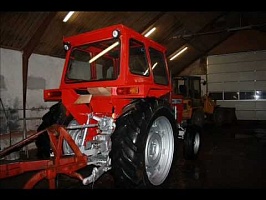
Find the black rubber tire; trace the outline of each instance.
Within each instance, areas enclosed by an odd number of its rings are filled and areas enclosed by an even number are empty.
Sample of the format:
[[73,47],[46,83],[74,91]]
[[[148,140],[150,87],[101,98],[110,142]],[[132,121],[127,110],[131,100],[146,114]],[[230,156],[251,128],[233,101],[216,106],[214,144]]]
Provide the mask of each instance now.
[[[179,143],[177,126],[170,106],[165,101],[154,99],[144,100],[140,100],[133,102],[127,107],[127,111],[117,120],[117,124],[115,132],[111,135],[112,141],[112,149],[110,153],[112,164],[112,169],[111,171],[113,175],[115,186],[117,188],[168,188],[171,181],[170,179],[175,177],[173,174],[178,155],[178,143]],[[147,175],[145,159],[149,159],[145,150],[149,149],[150,145],[147,143],[151,137],[156,137],[155,131],[151,134],[152,127],[153,122],[159,119],[163,119],[171,125],[170,131],[165,131],[167,134],[173,130],[173,138],[168,146],[174,144],[172,153],[171,164],[169,171],[164,180],[157,184],[152,183]],[[157,152],[163,158],[162,150]],[[158,140],[162,140],[159,135]],[[162,163],[162,168],[166,167]],[[164,147],[164,144],[160,145]],[[169,168],[168,164],[166,168]]]
[[[69,117],[66,116],[66,110],[62,103],[58,102],[59,103],[54,104],[49,110],[42,118],[42,122],[37,129],[37,133],[38,132],[45,129],[54,124],[67,125],[70,121],[72,118],[71,116]],[[35,144],[37,148],[37,157],[40,159],[49,159],[51,151],[50,140],[47,132],[45,130],[45,132],[38,136],[35,141]]]
[[223,109],[218,108],[217,107],[214,111],[213,117],[215,125],[219,127],[220,126],[222,126],[225,122],[224,116],[224,112]]
[[194,160],[198,158],[199,153],[201,144],[200,145],[201,137],[201,129],[197,126],[188,126],[186,129],[185,135],[184,136],[183,153],[185,159],[188,160]]
[[236,122],[236,117],[235,108],[226,108],[226,110],[225,114],[227,117],[226,116],[225,122],[226,124],[231,125]]
[[201,109],[195,109],[193,112],[191,120],[191,125],[195,125],[201,127],[203,127],[205,122],[205,115],[203,110]]

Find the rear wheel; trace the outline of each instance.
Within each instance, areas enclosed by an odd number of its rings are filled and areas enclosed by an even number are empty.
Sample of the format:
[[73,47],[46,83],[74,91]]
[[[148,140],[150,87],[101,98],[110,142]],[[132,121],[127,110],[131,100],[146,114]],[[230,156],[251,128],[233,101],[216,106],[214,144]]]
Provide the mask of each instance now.
[[214,117],[213,115],[215,125],[218,126],[222,126],[224,123],[224,113],[222,109],[218,108],[217,107],[214,111],[214,115],[213,113]]
[[184,158],[188,160],[193,160],[197,158],[199,153],[200,145],[200,130],[198,127],[194,126],[190,126],[186,128],[186,131],[184,137],[184,146],[183,150]]
[[139,101],[130,105],[131,108],[118,119],[116,131],[112,134],[112,148],[111,152],[112,166],[112,172],[114,176],[116,187],[121,188],[149,188],[169,186],[170,178],[174,177],[172,175],[175,161],[177,160],[177,131],[174,118],[169,107],[163,101],[155,100],[150,100],[146,101]]

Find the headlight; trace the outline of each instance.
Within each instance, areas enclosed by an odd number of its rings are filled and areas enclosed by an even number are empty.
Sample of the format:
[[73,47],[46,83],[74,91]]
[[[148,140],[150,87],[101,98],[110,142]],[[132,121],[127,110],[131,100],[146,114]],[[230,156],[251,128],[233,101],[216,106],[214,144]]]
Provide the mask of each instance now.
[[66,43],[65,42],[63,46],[66,51],[68,51],[69,50],[71,46],[69,42]]
[[119,37],[120,33],[118,30],[114,30],[112,34],[114,38],[115,38]]

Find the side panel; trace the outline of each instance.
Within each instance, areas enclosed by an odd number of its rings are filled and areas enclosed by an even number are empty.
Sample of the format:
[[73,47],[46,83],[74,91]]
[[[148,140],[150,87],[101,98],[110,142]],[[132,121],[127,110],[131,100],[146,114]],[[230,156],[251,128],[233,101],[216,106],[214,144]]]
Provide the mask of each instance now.
[[266,51],[258,51],[254,52],[248,52],[209,56],[207,59],[207,76],[208,84],[207,91],[211,94],[216,94],[217,104],[226,107],[235,107],[236,111],[237,119],[242,120],[266,120]]

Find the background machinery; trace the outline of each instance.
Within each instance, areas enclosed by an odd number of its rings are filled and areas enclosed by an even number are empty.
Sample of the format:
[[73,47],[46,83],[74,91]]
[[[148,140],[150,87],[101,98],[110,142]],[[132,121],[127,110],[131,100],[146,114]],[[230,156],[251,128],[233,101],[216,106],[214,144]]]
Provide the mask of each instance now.
[[208,94],[202,94],[201,84],[206,84],[206,81],[202,80],[200,76],[181,76],[173,78],[173,85],[174,93],[183,95],[184,97],[183,104],[184,102],[184,107],[183,114],[182,118],[189,121],[191,124],[195,124],[201,127],[207,122],[211,122],[218,126],[225,124],[229,124],[233,123],[236,119],[235,108],[231,107],[222,107],[217,105],[216,101],[211,98]]

